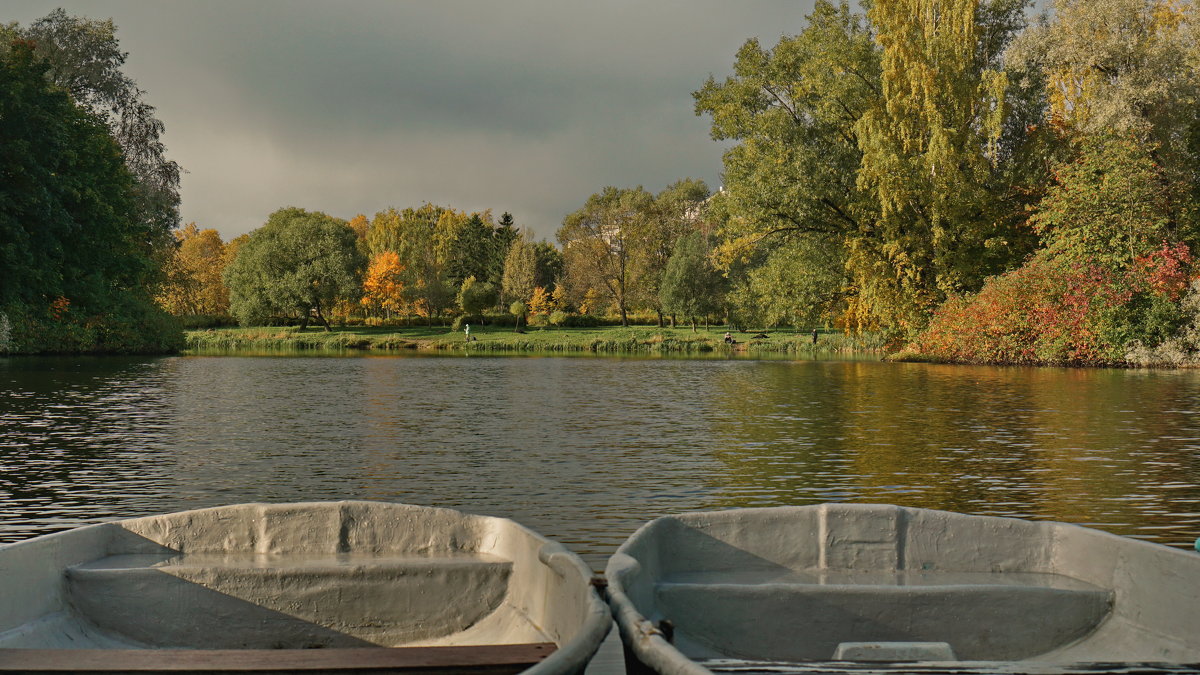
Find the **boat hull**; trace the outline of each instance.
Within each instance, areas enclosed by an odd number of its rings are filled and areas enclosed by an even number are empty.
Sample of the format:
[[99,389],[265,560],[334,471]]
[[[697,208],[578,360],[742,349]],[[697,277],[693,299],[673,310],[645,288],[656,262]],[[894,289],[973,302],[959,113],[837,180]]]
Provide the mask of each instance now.
[[0,576],[6,588],[0,607],[0,649],[237,650],[370,649],[380,647],[451,647],[552,643],[556,649],[528,672],[545,673],[581,672],[609,629],[608,610],[590,583],[590,572],[577,555],[511,521],[442,509],[369,502],[237,505],[99,524],[0,547]]
[[721,663],[821,664],[826,670],[861,669],[863,663],[942,662],[961,667],[991,663],[1013,672],[1050,672],[1076,663],[1200,663],[1200,555],[1065,524],[976,516],[882,505],[829,504],[816,506],[734,510],[665,517],[647,524],[623,544],[608,564],[610,602],[633,667],[665,673],[704,673]]

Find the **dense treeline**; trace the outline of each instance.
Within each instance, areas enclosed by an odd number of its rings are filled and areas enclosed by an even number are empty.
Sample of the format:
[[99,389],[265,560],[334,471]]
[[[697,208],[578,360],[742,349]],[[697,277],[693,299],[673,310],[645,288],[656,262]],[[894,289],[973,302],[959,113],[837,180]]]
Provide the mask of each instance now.
[[1029,23],[1021,0],[921,0],[915,4],[875,1],[864,14],[821,0],[803,31],[767,50],[751,39],[738,54],[733,76],[721,82],[711,79],[695,94],[697,113],[711,115],[713,138],[738,142],[725,154],[725,189],[712,208],[719,235],[718,259],[740,284],[734,305],[777,316],[796,303],[851,330],[878,328],[909,344],[909,353],[923,358],[983,362],[1063,363],[1176,362],[1196,359],[1200,288],[1188,290],[1195,244],[1200,140],[1195,93],[1199,61],[1192,4],[1141,0],[1069,0],[1057,3],[1053,17]]
[[[429,204],[343,219],[297,208],[280,209],[258,230],[225,243],[214,230],[176,227],[178,167],[164,159],[159,124],[137,87],[123,75],[111,23],[79,20],[57,12],[27,28],[3,28],[4,115],[0,117],[5,198],[1,203],[0,348],[39,343],[143,350],[167,343],[147,296],[188,321],[263,323],[484,323],[578,325],[717,321],[739,327],[818,326],[884,333],[911,358],[1008,363],[1200,363],[1200,284],[1193,282],[1200,209],[1200,52],[1192,3],[1160,0],[1063,0],[1050,16],[1031,20],[1025,0],[878,0],[859,13],[847,2],[818,1],[802,30],[768,48],[751,39],[737,53],[731,77],[707,80],[694,94],[696,114],[711,117],[713,139],[732,143],[724,157],[723,188],[714,195],[702,181],[684,179],[655,194],[640,187],[604,187],[564,218],[555,243],[533,241],[510,217]],[[121,331],[136,324],[145,342]]]
[[723,316],[724,280],[708,260],[709,244],[702,215],[709,191],[702,181],[683,180],[654,195],[640,189],[607,188],[566,219],[559,233],[562,249],[519,230],[508,212],[495,221],[490,211],[472,213],[430,204],[400,210],[390,207],[369,219],[363,214],[348,221],[290,206],[273,213],[264,226],[225,245],[214,230],[200,230],[192,223],[177,233],[179,244],[167,267],[169,276],[159,301],[177,315],[207,315],[209,323],[220,323],[219,315],[228,314],[242,325],[288,322],[306,327],[312,319],[329,329],[329,320],[376,325],[454,320],[457,327],[469,321],[487,322],[592,325],[611,320],[628,326],[632,310],[658,322]]
[[0,26],[0,191],[0,353],[49,352],[159,352],[175,350],[183,343],[179,326],[154,303],[149,290],[157,284],[162,261],[170,255],[170,231],[177,222],[178,167],[165,159],[159,138],[162,128],[133,82],[119,73],[126,56],[118,50],[111,22],[94,22],[70,17],[59,10],[28,27]]

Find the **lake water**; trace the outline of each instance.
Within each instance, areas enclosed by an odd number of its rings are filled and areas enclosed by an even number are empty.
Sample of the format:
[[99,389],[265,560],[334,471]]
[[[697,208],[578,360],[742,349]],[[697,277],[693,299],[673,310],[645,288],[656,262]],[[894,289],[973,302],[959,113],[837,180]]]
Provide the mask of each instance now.
[[399,501],[512,517],[576,550],[597,570],[628,533],[655,516],[689,510],[845,501],[879,502],[1078,523],[1188,549],[1200,531],[1200,372],[961,367],[850,361],[717,360],[525,357],[184,357],[163,358],[0,358],[0,540],[9,542],[90,522],[238,502],[355,499]]

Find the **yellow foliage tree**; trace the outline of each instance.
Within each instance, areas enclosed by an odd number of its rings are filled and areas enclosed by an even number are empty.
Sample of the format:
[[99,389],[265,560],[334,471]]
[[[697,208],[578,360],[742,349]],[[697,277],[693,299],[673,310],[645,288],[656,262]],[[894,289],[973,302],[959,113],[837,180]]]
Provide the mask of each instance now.
[[547,316],[556,308],[552,296],[542,286],[536,286],[528,303],[528,310],[531,315],[543,315]]
[[588,289],[583,298],[578,304],[579,312],[586,315],[592,314],[596,314],[607,309],[609,305],[608,299],[603,296],[600,291],[593,287]]
[[190,223],[175,233],[178,244],[166,266],[166,280],[158,298],[161,305],[174,315],[216,315],[229,313],[229,293],[222,281],[222,271],[230,258],[218,232],[214,229],[199,230],[195,223]]
[[398,254],[392,251],[384,251],[371,257],[363,284],[364,294],[360,304],[378,311],[382,311],[389,315],[403,312],[406,307],[404,277],[405,268],[401,263]]
[[861,325],[880,322],[894,329],[918,329],[932,310],[948,295],[976,288],[991,270],[990,259],[1009,260],[1016,224],[999,217],[1000,205],[994,186],[1007,84],[989,28],[981,23],[989,14],[1017,13],[1020,6],[1011,2],[990,3],[985,13],[980,0],[878,0],[867,11],[881,48],[881,94],[855,126],[862,157],[856,186],[874,198],[881,214],[870,236],[849,241],[847,263],[858,291],[848,319]]
[[364,214],[358,214],[348,222],[348,226],[354,231],[360,241],[365,241],[369,230],[370,224],[368,220]]

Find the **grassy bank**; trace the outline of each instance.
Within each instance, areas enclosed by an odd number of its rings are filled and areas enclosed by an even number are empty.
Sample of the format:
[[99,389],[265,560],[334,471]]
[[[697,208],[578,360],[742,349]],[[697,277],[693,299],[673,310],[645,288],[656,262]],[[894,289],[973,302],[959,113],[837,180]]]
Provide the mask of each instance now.
[[194,351],[289,351],[314,350],[335,352],[362,351],[385,353],[409,350],[433,350],[483,352],[667,353],[746,352],[814,354],[882,352],[882,341],[872,336],[857,338],[839,333],[822,333],[814,345],[811,335],[782,331],[734,333],[736,345],[724,344],[724,328],[693,332],[690,328],[659,328],[654,326],[570,328],[558,327],[531,328],[519,333],[511,329],[472,325],[470,343],[461,332],[451,332],[446,327],[347,327],[328,332],[313,328],[300,333],[295,327],[222,328],[186,332],[187,348]]

